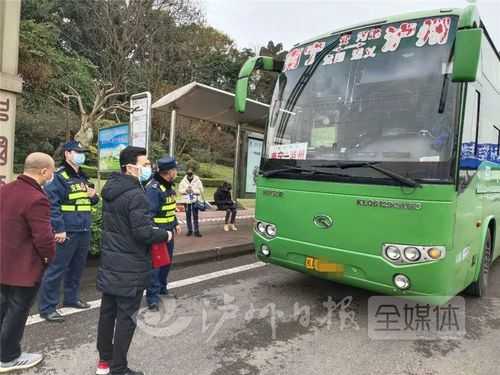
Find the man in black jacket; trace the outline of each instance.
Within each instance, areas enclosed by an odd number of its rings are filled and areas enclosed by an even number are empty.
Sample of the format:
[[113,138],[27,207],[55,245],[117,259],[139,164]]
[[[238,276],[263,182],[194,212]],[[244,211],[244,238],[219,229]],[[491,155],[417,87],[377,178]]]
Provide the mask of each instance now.
[[136,316],[139,309],[144,291],[149,286],[152,276],[152,270],[150,248],[151,244],[171,240],[172,233],[154,226],[152,219],[149,215],[149,203],[141,183],[148,180],[151,175],[151,166],[144,149],[130,146],[120,152],[120,162],[122,173],[112,175],[102,190],[103,206],[103,222],[101,262],[97,277],[97,288],[103,293],[102,297],[97,342],[100,359],[96,374],[110,374],[142,375],[143,373],[130,370],[127,363],[127,354],[136,326]]

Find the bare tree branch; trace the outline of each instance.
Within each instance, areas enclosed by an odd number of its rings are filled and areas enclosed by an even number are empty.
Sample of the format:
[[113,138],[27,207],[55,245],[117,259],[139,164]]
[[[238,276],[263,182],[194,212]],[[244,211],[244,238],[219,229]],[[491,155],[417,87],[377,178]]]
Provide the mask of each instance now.
[[67,85],[69,88],[74,94],[72,95],[70,94],[62,93],[63,96],[70,98],[76,98],[78,103],[79,109],[81,114],[85,114],[87,113],[85,110],[81,96],[76,89],[71,86],[72,85]]

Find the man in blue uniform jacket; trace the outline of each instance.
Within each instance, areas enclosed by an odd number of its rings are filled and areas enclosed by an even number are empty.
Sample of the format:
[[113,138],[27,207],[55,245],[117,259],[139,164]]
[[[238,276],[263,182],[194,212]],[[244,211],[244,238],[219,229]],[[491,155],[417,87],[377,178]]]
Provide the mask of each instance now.
[[40,316],[50,322],[61,322],[65,319],[55,310],[59,303],[60,286],[64,278],[64,297],[63,306],[81,309],[90,308],[89,304],[80,299],[80,282],[83,270],[86,264],[90,243],[91,216],[92,206],[98,203],[99,199],[95,190],[89,182],[87,177],[79,167],[85,163],[85,151],[77,141],[69,141],[64,146],[64,152],[65,160],[62,166],[56,171],[54,179],[45,189],[51,204],[51,221],[57,244],[56,257],[46,270],[40,286],[39,309]]
[[[176,215],[176,193],[173,187],[175,179],[177,175],[177,166],[175,158],[169,156],[165,156],[158,160],[158,171],[153,177],[146,187],[146,194],[151,206],[151,213],[154,223],[162,229],[169,231],[173,233],[180,234],[180,227]],[[149,309],[153,311],[159,311],[159,303],[160,295],[164,295],[176,298],[173,294],[168,292],[167,281],[170,265],[168,265],[154,270],[151,286],[147,290],[146,295]],[[174,248],[174,239],[172,235],[172,239],[167,244],[170,257],[172,259]]]

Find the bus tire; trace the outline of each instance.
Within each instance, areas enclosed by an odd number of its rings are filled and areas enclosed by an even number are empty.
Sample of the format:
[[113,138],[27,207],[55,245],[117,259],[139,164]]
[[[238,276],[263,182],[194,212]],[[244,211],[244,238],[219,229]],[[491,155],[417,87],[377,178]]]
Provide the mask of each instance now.
[[486,293],[488,286],[488,280],[489,272],[491,264],[492,248],[492,237],[491,232],[492,231],[488,230],[484,245],[483,256],[481,262],[481,268],[479,277],[477,281],[472,282],[466,290],[466,294],[475,297],[483,297]]

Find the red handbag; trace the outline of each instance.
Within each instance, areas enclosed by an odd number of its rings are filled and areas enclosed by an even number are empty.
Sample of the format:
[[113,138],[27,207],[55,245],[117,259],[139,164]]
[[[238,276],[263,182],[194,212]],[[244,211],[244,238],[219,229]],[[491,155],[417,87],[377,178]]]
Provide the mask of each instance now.
[[168,247],[166,242],[159,243],[155,243],[151,245],[152,267],[154,268],[158,268],[170,265],[171,263],[171,259],[168,251]]

